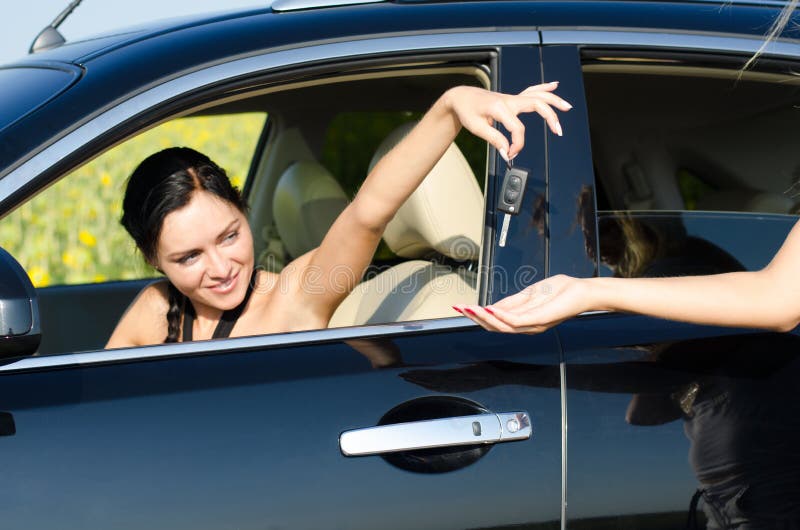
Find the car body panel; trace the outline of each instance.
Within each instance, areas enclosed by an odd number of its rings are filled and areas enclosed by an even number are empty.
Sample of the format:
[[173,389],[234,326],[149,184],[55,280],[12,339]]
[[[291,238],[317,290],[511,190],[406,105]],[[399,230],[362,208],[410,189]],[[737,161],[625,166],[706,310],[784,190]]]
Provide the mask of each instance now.
[[[464,528],[543,523],[556,527],[560,512],[560,492],[549,485],[560,482],[560,389],[515,387],[491,372],[461,381],[449,374],[500,355],[557,367],[559,356],[552,333],[538,337],[506,337],[469,329],[459,332],[405,335],[377,344],[395,349],[406,366],[375,371],[364,357],[345,342],[329,341],[314,344],[84,366],[53,371],[41,369],[3,374],[0,408],[13,414],[17,434],[1,438],[5,473],[2,504],[7,528],[48,526],[58,519],[62,528],[84,528],[112,523],[119,528],[159,527],[198,528],[284,526],[294,528],[340,527],[345,528]],[[440,475],[412,473],[394,467],[379,457],[348,458],[341,454],[336,440],[343,430],[375,425],[381,416],[400,403],[436,393],[438,387],[449,396],[462,396],[495,411],[528,410],[536,433],[529,441],[500,444],[466,469]],[[48,499],[49,510],[36,510],[42,498]]]

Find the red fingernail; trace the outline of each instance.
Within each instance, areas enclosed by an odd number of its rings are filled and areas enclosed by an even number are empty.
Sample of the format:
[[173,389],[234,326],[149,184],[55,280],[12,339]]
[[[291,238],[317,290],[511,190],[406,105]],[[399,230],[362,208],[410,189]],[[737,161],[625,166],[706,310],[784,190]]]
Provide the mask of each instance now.
[[470,309],[470,308],[466,308],[463,310],[472,315],[477,316],[476,312]]
[[488,307],[484,307],[484,310],[488,312],[489,314],[494,315],[494,312]]
[[454,310],[462,314],[463,314],[463,311],[460,309],[454,306],[451,306]]

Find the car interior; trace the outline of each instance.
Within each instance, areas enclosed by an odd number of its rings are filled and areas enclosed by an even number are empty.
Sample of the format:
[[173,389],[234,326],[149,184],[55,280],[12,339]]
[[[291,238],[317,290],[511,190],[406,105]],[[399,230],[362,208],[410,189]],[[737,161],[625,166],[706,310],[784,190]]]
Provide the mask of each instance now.
[[[342,211],[372,167],[411,129],[416,119],[449,87],[460,85],[489,86],[485,70],[471,66],[428,67],[403,71],[402,77],[392,72],[363,73],[343,79],[326,79],[255,98],[255,102],[267,110],[273,120],[267,147],[252,179],[251,224],[257,234],[255,250],[261,265],[273,270],[318,246],[334,219]],[[455,142],[385,230],[384,246],[361,284],[348,296],[334,315],[329,326],[336,327],[452,316],[452,304],[477,301],[477,274],[481,245],[486,144],[469,140],[464,144],[476,166],[474,170]],[[385,129],[358,143],[370,147],[371,156],[344,175],[334,175],[326,158],[326,143],[344,132],[330,130],[339,117],[359,115],[354,121],[362,122],[379,113]]]
[[[489,69],[478,63],[430,62],[351,71],[270,86],[183,113],[191,116],[266,112],[268,117],[243,188],[250,204],[249,219],[253,230],[257,265],[277,272],[294,258],[318,246],[332,222],[351,199],[373,165],[399,140],[443,92],[456,85],[490,86]],[[487,144],[463,132],[386,229],[384,240],[363,280],[337,310],[329,326],[337,327],[452,316],[452,304],[477,302],[487,156]],[[101,349],[126,307],[147,280],[39,288],[43,335],[39,354]],[[87,319],[96,323],[89,334],[74,334]]]
[[[665,276],[715,273],[764,267],[796,219],[800,194],[800,128],[796,127],[800,101],[800,77],[780,66],[741,71],[741,63],[694,55],[651,55],[596,52],[585,57],[583,68],[597,189],[600,268],[601,275],[634,276]],[[750,215],[761,219],[758,229],[746,220]]]
[[[800,143],[800,130],[797,126],[800,98],[800,76],[768,70],[741,71],[740,65],[702,57],[650,56],[596,53],[586,59],[583,68],[597,183],[603,189],[598,198],[599,210],[698,210],[794,214],[798,203],[790,190],[800,179],[800,159],[797,147]],[[756,151],[770,156],[751,156]]]

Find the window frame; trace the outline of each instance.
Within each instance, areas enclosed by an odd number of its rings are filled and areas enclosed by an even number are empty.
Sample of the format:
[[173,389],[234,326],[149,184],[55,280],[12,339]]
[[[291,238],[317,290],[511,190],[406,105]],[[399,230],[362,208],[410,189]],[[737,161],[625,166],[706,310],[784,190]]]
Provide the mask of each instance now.
[[[240,99],[243,92],[299,76],[342,68],[343,63],[350,66],[408,61],[410,54],[416,63],[420,56],[430,59],[440,56],[449,58],[459,54],[494,56],[501,47],[511,45],[537,46],[539,40],[537,32],[520,30],[505,32],[485,31],[422,35],[417,34],[322,44],[265,53],[217,65],[176,78],[137,94],[94,117],[18,165],[0,179],[0,211],[9,211],[47,185],[104,150],[145,129],[181,115],[195,112],[204,105],[210,106],[222,103],[224,94],[232,94],[231,99]],[[285,346],[336,342],[353,338],[422,334],[446,330],[457,331],[476,327],[473,322],[458,316],[449,318],[253,336],[211,341],[169,344],[75,353],[71,352],[27,358],[0,367],[0,373],[136,361],[169,357],[217,354]],[[492,150],[489,157],[489,175],[493,174],[497,156]],[[490,257],[491,244],[484,244],[484,258]],[[497,72],[494,68],[489,77],[495,86]]]

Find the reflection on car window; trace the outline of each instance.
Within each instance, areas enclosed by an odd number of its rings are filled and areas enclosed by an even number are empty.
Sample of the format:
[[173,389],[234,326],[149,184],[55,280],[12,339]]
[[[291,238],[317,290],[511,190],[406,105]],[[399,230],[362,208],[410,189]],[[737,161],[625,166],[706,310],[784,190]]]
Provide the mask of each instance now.
[[601,274],[625,277],[685,275],[756,269],[765,266],[796,219],[799,188],[796,150],[800,140],[800,130],[797,126],[800,80],[786,72],[740,72],[737,65],[710,66],[696,64],[687,59],[653,57],[648,60],[586,57],[583,65],[600,211],[599,237]]
[[800,128],[796,127],[800,100],[800,79],[786,68],[781,72],[740,72],[737,66],[711,67],[673,58],[661,65],[656,57],[649,60],[584,60],[584,74],[596,175],[605,193],[597,198],[600,210],[689,210],[796,214],[799,178],[796,153],[800,138]]
[[135,252],[132,242],[119,223],[122,194],[126,179],[138,162],[150,153],[171,146],[191,146],[209,153],[227,167],[235,185],[242,187],[265,117],[264,112],[234,115],[199,116],[173,120],[152,129],[114,148],[68,175],[0,221],[0,242],[25,267],[35,286],[66,285],[151,277],[157,275]]
[[764,267],[780,246],[797,219],[793,216],[756,214],[703,212],[628,212],[600,211],[598,215],[600,258],[600,275],[605,276],[630,277],[657,277],[712,274],[745,270],[757,270]]

